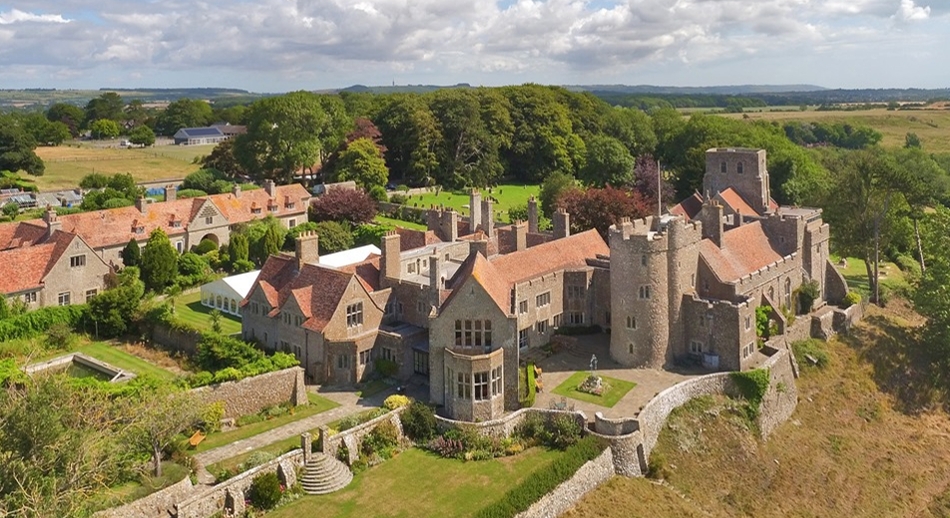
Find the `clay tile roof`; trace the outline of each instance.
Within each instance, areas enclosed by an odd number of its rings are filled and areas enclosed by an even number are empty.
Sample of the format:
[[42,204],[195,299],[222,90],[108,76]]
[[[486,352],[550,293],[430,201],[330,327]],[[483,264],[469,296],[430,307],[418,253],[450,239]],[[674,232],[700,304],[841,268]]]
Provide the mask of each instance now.
[[46,233],[46,225],[41,221],[31,221],[29,222],[20,222],[8,223],[0,225],[0,250],[15,248],[32,245],[44,238]]
[[309,303],[309,318],[302,324],[305,328],[315,331],[322,331],[329,322],[340,303],[354,274],[319,265],[306,264],[292,284],[296,290],[309,286],[309,301],[304,300],[303,304]]
[[761,222],[756,221],[730,230],[723,234],[723,248],[719,247],[709,239],[704,239],[700,245],[700,255],[721,282],[733,282],[745,276],[781,259],[781,255],[773,249],[761,226]]
[[447,284],[452,290],[444,300],[443,307],[447,306],[459,291],[459,287],[470,277],[482,286],[501,311],[506,315],[510,313],[510,298],[511,288],[494,265],[479,253],[472,253],[462,264],[456,273]]
[[669,212],[674,215],[686,217],[687,221],[693,219],[701,210],[703,202],[702,196],[698,193],[694,193],[693,195],[683,200],[683,201],[671,208]]
[[48,241],[27,246],[0,251],[0,263],[6,272],[16,272],[12,275],[0,275],[0,294],[8,294],[41,287],[44,279],[51,269],[61,258],[76,235],[57,230]]
[[509,284],[514,284],[538,277],[544,274],[569,268],[586,266],[588,258],[594,258],[600,255],[609,255],[609,247],[596,230],[592,229],[565,238],[549,241],[518,252],[493,257],[491,262]]
[[[296,266],[296,258],[280,255],[272,255],[267,260],[262,268],[255,285],[260,287],[271,308],[277,308],[279,299],[278,294],[293,278]],[[253,287],[249,294],[253,292]],[[246,299],[242,304],[246,304]]]
[[371,254],[367,259],[361,262],[341,267],[340,270],[349,273],[354,273],[359,281],[368,292],[372,292],[379,289],[379,266],[380,256],[376,254]]
[[719,193],[719,195],[724,202],[731,207],[733,211],[745,215],[753,215],[758,213],[731,187]]

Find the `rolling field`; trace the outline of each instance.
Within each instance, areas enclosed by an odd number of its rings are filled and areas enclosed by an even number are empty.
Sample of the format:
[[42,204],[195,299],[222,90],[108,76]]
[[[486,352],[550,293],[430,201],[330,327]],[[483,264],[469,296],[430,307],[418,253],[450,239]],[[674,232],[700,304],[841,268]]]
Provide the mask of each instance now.
[[46,165],[45,175],[38,177],[25,176],[33,180],[41,191],[76,188],[82,176],[92,173],[100,173],[108,175],[119,173],[130,173],[139,182],[183,177],[200,168],[191,162],[195,157],[209,154],[213,146],[164,146],[155,148],[135,149],[78,147],[61,146],[36,148],[36,152]]
[[869,126],[882,133],[883,137],[881,144],[886,147],[900,147],[904,145],[906,133],[915,133],[921,140],[923,149],[928,152],[939,153],[950,152],[950,110],[942,109],[891,111],[884,109],[855,111],[807,111],[753,112],[734,114],[722,114],[721,116],[739,119],[774,121],[780,122],[793,121],[837,123],[845,123]]

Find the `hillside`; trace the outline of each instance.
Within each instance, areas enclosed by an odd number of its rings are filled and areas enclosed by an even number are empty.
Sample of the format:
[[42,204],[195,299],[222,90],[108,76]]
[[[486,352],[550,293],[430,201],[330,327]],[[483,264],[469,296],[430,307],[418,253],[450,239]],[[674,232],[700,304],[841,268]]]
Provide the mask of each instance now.
[[866,319],[850,336],[826,344],[829,361],[826,368],[807,367],[799,381],[800,402],[794,415],[765,442],[756,439],[743,420],[728,409],[728,401],[705,400],[688,405],[688,409],[674,412],[653,453],[660,455],[667,470],[666,488],[644,480],[614,479],[583,499],[567,516],[573,518],[650,516],[864,517],[950,517],[950,418],[933,403],[940,399],[926,384],[926,359],[916,356],[914,331],[921,319],[899,302],[884,310],[871,308]]

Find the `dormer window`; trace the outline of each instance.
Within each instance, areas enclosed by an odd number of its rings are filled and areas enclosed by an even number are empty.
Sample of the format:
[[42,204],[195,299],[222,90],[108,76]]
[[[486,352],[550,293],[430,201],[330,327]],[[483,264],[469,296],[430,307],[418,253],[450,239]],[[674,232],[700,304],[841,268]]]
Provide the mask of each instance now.
[[259,214],[261,213],[261,209],[257,204],[256,202],[253,202],[250,209],[252,214]]
[[140,225],[134,225],[132,229],[133,233],[138,234],[144,234],[144,226]]
[[285,196],[285,202],[284,204],[286,209],[292,209],[296,206],[294,202],[290,196]]
[[181,228],[181,221],[179,220],[173,220],[171,221],[170,222],[170,227],[175,228]]

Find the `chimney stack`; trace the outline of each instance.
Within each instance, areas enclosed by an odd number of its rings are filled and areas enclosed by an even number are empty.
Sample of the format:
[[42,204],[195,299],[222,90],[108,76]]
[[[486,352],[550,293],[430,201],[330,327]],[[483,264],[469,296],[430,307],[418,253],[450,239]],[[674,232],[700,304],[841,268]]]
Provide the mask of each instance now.
[[48,206],[44,214],[43,219],[47,226],[46,238],[50,238],[54,232],[62,229],[62,223],[57,219],[57,215],[55,211],[52,207]]
[[307,231],[300,234],[295,240],[295,254],[297,262],[297,266],[298,270],[302,270],[303,266],[308,263],[313,264],[318,263],[319,259],[319,253],[318,249],[319,239],[317,232]]
[[512,226],[512,230],[511,234],[514,241],[514,250],[517,251],[525,250],[527,247],[527,239],[528,225],[526,222],[518,220]]
[[136,199],[135,203],[135,207],[143,214],[147,213],[147,201],[145,197],[140,196]]
[[707,238],[714,242],[718,247],[722,248],[722,237],[724,232],[723,221],[724,214],[722,206],[716,200],[708,200],[703,206],[696,218],[702,223],[702,237]]
[[164,193],[164,201],[168,202],[171,201],[175,201],[177,198],[177,189],[175,185],[166,185]]
[[401,277],[401,263],[400,259],[401,247],[401,236],[395,231],[389,231],[382,237],[381,248],[382,256],[380,260],[380,280],[393,280],[398,281]]
[[469,233],[474,234],[481,223],[481,195],[479,191],[473,188],[470,194],[470,201],[469,206],[470,210],[469,221]]
[[552,221],[553,229],[553,238],[558,239],[565,238],[570,236],[570,215],[562,208],[558,208],[555,213]]
[[493,201],[489,198],[481,202],[481,213],[482,229],[485,234],[487,239],[492,239],[494,236],[494,224]]
[[488,258],[488,242],[483,233],[479,233],[474,240],[470,241],[470,253],[480,253],[483,257]]
[[429,257],[429,282],[430,304],[432,306],[438,307],[440,300],[440,293],[443,288],[444,290],[444,283],[441,276],[440,259],[437,253]]
[[527,206],[528,212],[528,233],[539,233],[539,226],[538,205],[535,196],[530,196]]
[[239,184],[235,183],[232,187],[232,195],[236,198],[240,198],[240,197],[242,190]]
[[263,184],[264,189],[270,197],[274,197],[276,192],[276,186],[274,181],[270,179],[264,181],[264,186]]

